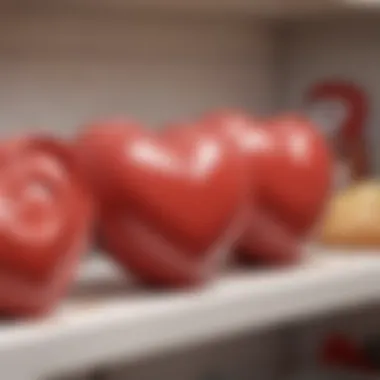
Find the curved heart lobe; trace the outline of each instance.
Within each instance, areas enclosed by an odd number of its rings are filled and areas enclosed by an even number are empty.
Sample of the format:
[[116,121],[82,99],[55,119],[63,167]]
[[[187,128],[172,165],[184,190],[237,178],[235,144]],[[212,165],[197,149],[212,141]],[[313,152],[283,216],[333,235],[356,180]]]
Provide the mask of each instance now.
[[70,149],[67,145],[54,139],[43,137],[32,137],[10,141],[3,146],[0,165],[0,287],[0,310],[5,313],[20,315],[42,312],[53,307],[58,301],[70,283],[77,263],[85,248],[90,231],[91,211],[91,201],[79,175],[78,166]]

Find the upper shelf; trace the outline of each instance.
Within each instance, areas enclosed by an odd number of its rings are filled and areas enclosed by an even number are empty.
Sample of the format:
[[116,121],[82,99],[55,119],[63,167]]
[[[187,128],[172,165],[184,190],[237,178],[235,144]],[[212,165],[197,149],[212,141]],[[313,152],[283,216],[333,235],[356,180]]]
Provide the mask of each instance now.
[[380,9],[380,0],[184,0],[180,1],[176,0],[68,0],[62,1],[36,0],[32,2],[6,2],[4,6],[30,12],[38,10],[45,12],[49,9],[96,10],[103,10],[128,11],[132,10],[142,11],[150,13],[157,12],[183,12],[191,14],[205,14],[238,15],[255,16],[273,18],[285,18],[321,14],[337,13],[349,11],[364,11]]
[[282,0],[282,6],[278,4],[279,8],[278,17],[294,17],[307,15],[330,14],[353,13],[351,12],[364,13],[370,11],[372,12],[378,10],[380,11],[380,0]]
[[362,305],[380,299],[380,255],[358,253],[321,252],[314,250],[303,264],[296,268],[271,271],[235,270],[196,292],[156,292],[133,286],[132,282],[125,281],[110,263],[100,259],[90,262],[81,269],[78,283],[73,293],[57,313],[45,321],[16,325],[3,324],[0,328],[0,369],[11,380],[34,380],[65,371],[84,369],[121,359],[125,362],[179,347],[184,347],[242,331],[259,329],[346,307]]

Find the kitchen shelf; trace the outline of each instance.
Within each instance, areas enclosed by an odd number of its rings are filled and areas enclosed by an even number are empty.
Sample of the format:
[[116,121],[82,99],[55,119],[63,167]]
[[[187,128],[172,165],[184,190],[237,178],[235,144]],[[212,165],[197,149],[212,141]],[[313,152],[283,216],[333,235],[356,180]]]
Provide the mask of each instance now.
[[[380,0],[226,0],[222,1],[218,0],[196,0],[179,2],[175,0],[146,0],[121,2],[116,0],[107,3],[109,6],[118,7],[123,6],[127,8],[134,7],[138,9],[147,10],[191,11],[219,13],[223,12],[238,13],[244,13],[252,15],[281,17],[285,16],[310,15],[320,12],[340,11],[351,10],[366,10],[369,8],[374,9],[378,8],[380,4]],[[90,0],[80,0],[85,6]],[[90,2],[93,6],[94,1]]]
[[54,315],[43,321],[13,324],[4,323],[0,328],[0,367],[7,378],[14,380],[33,380],[67,371],[86,369],[120,360],[127,361],[218,338],[247,330],[252,331],[352,306],[357,306],[380,300],[380,257],[372,252],[327,252],[317,248],[309,248],[305,262],[296,268],[276,270],[233,269],[203,289],[195,291],[155,291],[138,286],[131,280],[126,281],[110,263],[100,257],[92,259],[81,267],[78,281],[73,291],[61,308]]
[[44,14],[52,10],[63,12],[67,11],[73,14],[84,11],[89,14],[93,12],[115,12],[119,13],[140,12],[156,15],[163,13],[170,14],[182,13],[190,15],[221,15],[228,16],[239,15],[278,19],[296,18],[321,14],[333,14],[350,11],[372,11],[380,9],[380,0],[222,0],[185,0],[181,1],[173,0],[110,0],[106,2],[102,0],[66,0],[62,2],[52,2],[48,0],[34,0],[33,4],[16,2],[6,2],[1,6],[6,10],[15,10],[19,12],[28,12],[32,17],[37,13]]

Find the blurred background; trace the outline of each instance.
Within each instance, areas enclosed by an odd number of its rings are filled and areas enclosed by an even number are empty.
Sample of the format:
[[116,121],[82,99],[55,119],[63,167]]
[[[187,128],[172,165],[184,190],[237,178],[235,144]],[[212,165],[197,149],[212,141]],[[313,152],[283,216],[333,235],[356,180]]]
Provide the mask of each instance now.
[[[66,137],[74,136],[88,121],[124,115],[140,121],[148,128],[159,129],[169,122],[186,120],[215,108],[241,109],[258,117],[268,117],[284,111],[305,114],[313,118],[327,135],[346,124],[358,131],[355,146],[345,158],[349,161],[359,150],[359,169],[368,177],[376,177],[380,170],[380,152],[377,148],[380,138],[380,5],[376,1],[312,0],[191,0],[64,0],[1,1],[0,10],[0,132],[4,136],[36,130],[47,131]],[[380,364],[380,345],[366,343],[380,337],[380,297],[372,297],[363,305],[336,310],[326,310],[315,316],[273,324],[269,328],[229,332],[217,339],[197,342],[182,348],[165,351],[133,361],[124,361],[122,352],[106,363],[89,362],[80,369],[81,364],[45,378],[75,380],[242,380],[248,379],[271,380],[292,379],[294,374],[309,373],[313,367],[327,369],[330,365],[320,355],[328,338],[337,331],[344,335],[346,355],[351,342],[359,357],[367,348]],[[367,372],[351,356],[351,368],[341,357],[344,369],[366,380]],[[8,375],[3,380],[38,380],[31,377]],[[335,101],[335,106],[315,108],[326,99]],[[232,306],[228,312],[241,313],[245,311]],[[320,293],[327,293],[331,290],[321,286]]]

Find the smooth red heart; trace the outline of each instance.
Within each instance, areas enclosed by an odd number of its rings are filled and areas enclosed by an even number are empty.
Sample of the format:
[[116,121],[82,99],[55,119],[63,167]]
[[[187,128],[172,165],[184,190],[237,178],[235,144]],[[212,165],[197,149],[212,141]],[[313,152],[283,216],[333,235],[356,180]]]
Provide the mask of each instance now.
[[259,203],[270,209],[279,219],[285,223],[298,235],[303,235],[308,232],[320,213],[329,194],[331,182],[331,155],[325,140],[316,127],[310,121],[297,115],[284,115],[265,121],[257,121],[243,115],[233,114],[222,114],[204,119],[203,123],[217,131],[221,131],[237,144],[246,157],[250,172],[254,173],[254,183],[251,185],[258,197]]
[[90,232],[91,212],[91,203],[89,195],[83,184],[74,153],[67,144],[48,137],[29,137],[6,142],[1,149],[0,160],[0,312],[11,315],[28,315],[44,313],[50,310],[58,303],[70,284],[79,259],[86,250]]
[[245,159],[246,174],[250,181],[250,198],[252,209],[248,229],[240,244],[246,257],[268,263],[295,263],[300,257],[300,246],[298,237],[302,237],[309,231],[322,209],[327,196],[330,180],[330,157],[325,141],[308,121],[298,117],[286,116],[269,121],[255,119],[240,112],[223,111],[204,116],[200,122],[201,127],[223,136],[236,145]]
[[[101,217],[100,224],[106,248],[125,269],[129,269],[145,282],[164,285],[187,285],[202,282],[218,271],[242,227],[241,214],[246,188],[238,154],[229,144],[211,135],[186,129],[181,133],[172,136],[150,132],[131,123],[109,122],[91,126],[79,140],[78,147],[91,182],[101,202]],[[107,186],[101,183],[106,180]]]
[[281,115],[269,121],[268,132],[272,137],[273,144],[272,152],[267,163],[268,170],[271,174],[266,179],[266,191],[264,195],[264,203],[278,215],[279,219],[288,225],[297,236],[306,236],[311,230],[320,216],[329,197],[332,183],[332,156],[327,143],[314,124],[307,119],[297,115]]

